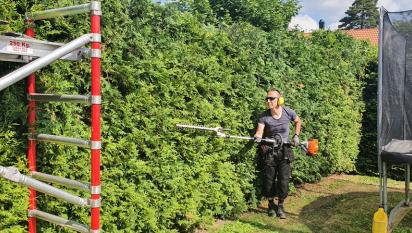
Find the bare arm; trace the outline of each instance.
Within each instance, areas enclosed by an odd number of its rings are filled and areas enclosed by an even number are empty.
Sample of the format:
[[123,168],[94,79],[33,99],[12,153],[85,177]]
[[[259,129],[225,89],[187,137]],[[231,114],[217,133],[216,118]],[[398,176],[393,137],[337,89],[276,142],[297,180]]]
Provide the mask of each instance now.
[[295,135],[296,133],[299,137],[301,130],[301,120],[297,115],[294,121],[295,123]]
[[262,138],[263,136],[265,125],[260,123],[259,122],[256,130],[255,137]]

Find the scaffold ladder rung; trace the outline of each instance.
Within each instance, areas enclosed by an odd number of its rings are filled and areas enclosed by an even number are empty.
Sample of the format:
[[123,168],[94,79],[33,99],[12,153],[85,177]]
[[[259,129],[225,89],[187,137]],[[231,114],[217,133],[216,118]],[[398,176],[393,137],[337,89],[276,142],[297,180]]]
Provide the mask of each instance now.
[[33,93],[28,95],[28,100],[31,101],[29,100],[40,102],[64,102],[79,103],[90,104],[91,102],[91,96],[85,95],[74,95],[54,94],[47,94]]
[[92,3],[88,3],[86,4],[72,6],[60,8],[51,9],[43,11],[36,12],[30,13],[27,14],[27,18],[33,20],[39,20],[51,18],[56,18],[56,17],[72,15],[85,13],[90,12]]
[[30,172],[30,176],[36,179],[44,182],[48,182],[57,184],[62,185],[66,187],[73,188],[85,191],[90,191],[90,184],[88,184],[74,180],[69,179],[62,177],[52,175],[34,171]]
[[92,202],[88,199],[79,197],[65,191],[59,189],[47,184],[20,173],[17,168],[13,167],[4,167],[0,166],[0,177],[2,177],[9,180],[23,185],[34,189],[38,191],[61,199],[73,204],[76,204],[82,206],[91,206]]
[[54,135],[48,134],[33,134],[30,139],[34,139],[38,141],[48,142],[57,143],[62,143],[64,144],[77,146],[85,148],[91,148],[92,146],[92,142],[89,140],[80,139],[76,138],[61,136]]
[[85,233],[89,233],[90,231],[89,227],[87,225],[63,218],[52,214],[41,211],[36,209],[37,210],[29,210],[28,213],[29,217],[34,217],[59,225],[63,227],[69,228],[76,231]]

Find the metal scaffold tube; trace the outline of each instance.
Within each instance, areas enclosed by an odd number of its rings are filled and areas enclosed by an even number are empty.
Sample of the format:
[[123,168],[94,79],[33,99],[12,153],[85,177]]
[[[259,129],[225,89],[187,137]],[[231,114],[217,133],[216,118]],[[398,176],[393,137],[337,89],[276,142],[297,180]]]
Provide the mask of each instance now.
[[43,173],[37,172],[31,172],[30,175],[34,178],[41,181],[54,183],[66,186],[67,187],[78,189],[85,191],[90,191],[90,185],[85,183],[61,177],[51,175]]
[[87,34],[78,38],[55,50],[48,55],[37,59],[34,61],[22,67],[7,75],[0,78],[0,91],[17,82],[23,79],[32,73],[50,64],[56,60],[69,53],[74,50],[79,48],[90,42],[93,38],[93,34]]
[[90,202],[87,199],[79,197],[69,193],[56,188],[52,186],[39,181],[32,178],[28,176],[20,174],[17,168],[11,167],[4,167],[0,166],[0,176],[11,181],[15,182],[34,189],[38,191],[64,200],[70,203],[82,206],[90,206]]
[[28,213],[30,217],[34,217],[56,224],[65,227],[69,228],[76,231],[86,233],[90,232],[90,230],[88,226],[84,224],[83,224],[70,220],[54,215],[38,210],[29,210]]
[[46,94],[35,93],[28,95],[28,100],[31,100],[41,102],[51,102],[53,101],[58,102],[62,102],[81,103],[90,104],[91,102],[91,98],[90,96],[80,95],[66,95],[50,94]]
[[38,12],[28,13],[26,17],[29,19],[34,20],[39,20],[53,18],[61,16],[65,16],[78,14],[85,13],[89,12],[91,4],[89,3],[85,4],[61,8],[52,9]]
[[32,138],[37,140],[40,141],[51,142],[58,143],[62,143],[66,144],[73,145],[86,148],[91,148],[91,141],[87,140],[80,139],[68,137],[54,135],[44,134],[33,134]]

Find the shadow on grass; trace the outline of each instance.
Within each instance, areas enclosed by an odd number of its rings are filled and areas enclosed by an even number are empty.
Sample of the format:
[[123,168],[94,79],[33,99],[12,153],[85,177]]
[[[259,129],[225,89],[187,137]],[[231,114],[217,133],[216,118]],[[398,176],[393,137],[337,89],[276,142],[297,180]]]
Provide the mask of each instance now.
[[[379,196],[377,192],[352,192],[350,193],[321,197],[307,205],[303,208],[299,216],[299,220],[309,228],[313,232],[360,233],[364,232],[370,233],[372,228],[373,214],[377,210],[379,201]],[[403,194],[399,192],[389,193],[388,200],[389,206],[393,207],[403,198]],[[412,228],[411,214],[406,218],[404,219],[394,232],[405,232],[404,230]]]
[[[250,211],[251,216],[243,217],[238,221],[253,227],[256,231],[249,232],[266,232],[293,233],[364,233],[370,233],[373,219],[373,213],[377,210],[379,201],[379,196],[377,192],[350,192],[352,193],[334,194],[320,197],[306,205],[299,211],[292,211],[299,214],[288,213],[286,205],[286,210],[288,218],[285,220],[281,220],[274,218],[266,217],[266,208],[258,208]],[[401,223],[392,233],[412,233],[412,213],[409,213],[407,217],[403,219]],[[399,192],[390,192],[388,198],[388,202],[391,207],[395,206],[403,197],[403,193]]]
[[377,208],[377,203],[379,203],[379,197],[375,191],[375,193],[369,192],[353,192],[337,195],[332,195],[324,197],[321,197],[307,205],[303,208],[299,216],[300,221],[307,226],[313,232],[343,232],[347,233],[354,232],[352,233],[371,232],[372,217]]

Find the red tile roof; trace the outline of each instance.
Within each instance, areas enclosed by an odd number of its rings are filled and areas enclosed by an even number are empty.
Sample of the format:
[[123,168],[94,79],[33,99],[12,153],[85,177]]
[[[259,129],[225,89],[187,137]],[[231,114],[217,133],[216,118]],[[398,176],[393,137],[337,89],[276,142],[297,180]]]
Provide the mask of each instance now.
[[[379,36],[378,32],[378,28],[371,28],[369,29],[356,29],[344,30],[340,30],[341,32],[353,37],[353,38],[361,40],[366,40],[371,42],[371,44],[377,46],[378,44],[378,40]],[[310,37],[312,33],[313,32],[304,32],[304,36],[306,37]]]
[[351,36],[356,39],[364,40],[368,40],[370,41],[372,45],[378,45],[378,28],[371,28],[369,29],[359,29],[341,30],[341,31],[346,34]]

